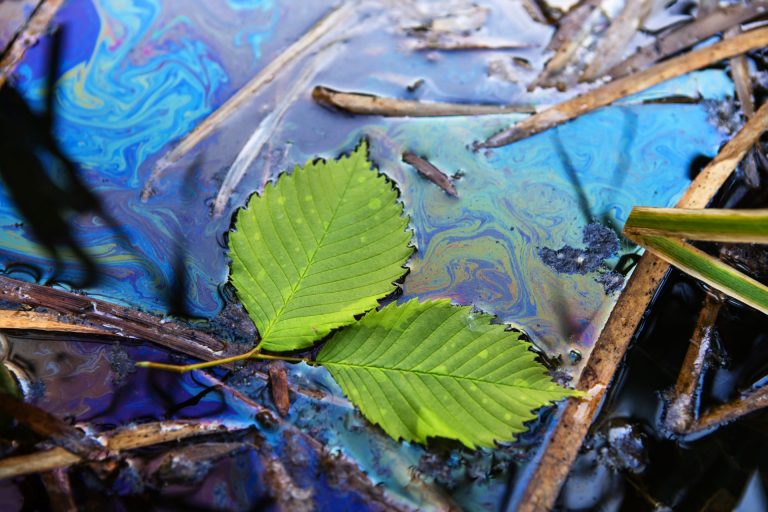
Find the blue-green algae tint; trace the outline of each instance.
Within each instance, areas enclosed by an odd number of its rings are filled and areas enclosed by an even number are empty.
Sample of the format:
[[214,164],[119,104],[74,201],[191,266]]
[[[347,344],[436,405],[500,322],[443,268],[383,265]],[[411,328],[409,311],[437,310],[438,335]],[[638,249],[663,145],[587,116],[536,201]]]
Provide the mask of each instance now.
[[[581,275],[559,272],[542,261],[541,249],[581,248],[584,228],[595,221],[619,232],[633,205],[671,206],[689,184],[692,161],[714,155],[725,136],[710,124],[704,104],[643,104],[639,102],[672,94],[716,100],[733,94],[732,86],[722,71],[696,73],[505,148],[476,152],[470,146],[521,118],[517,115],[443,119],[394,119],[354,117],[328,111],[312,103],[308,88],[290,109],[236,191],[222,218],[211,217],[211,204],[225,173],[242,146],[308,62],[301,62],[248,103],[194,153],[163,173],[147,202],[139,197],[156,161],[324,14],[330,2],[247,1],[69,0],[56,19],[70,28],[56,92],[56,136],[87,182],[104,201],[106,210],[123,225],[130,241],[116,242],[113,230],[91,215],[76,217],[77,237],[99,264],[102,279],[85,293],[154,312],[166,312],[174,256],[183,250],[188,281],[184,304],[193,317],[213,319],[223,310],[228,267],[225,239],[234,212],[280,172],[319,156],[333,158],[354,148],[362,137],[369,139],[372,160],[398,187],[413,230],[416,249],[400,300],[448,297],[457,304],[470,304],[526,331],[536,345],[564,362],[563,370],[575,378],[617,299],[600,281],[624,253],[638,250],[626,242],[597,269]],[[373,479],[413,506],[429,508],[429,500],[409,479],[410,467],[421,467],[427,480],[436,479],[458,503],[470,510],[496,510],[516,487],[508,468],[522,469],[535,454],[541,436],[523,437],[512,451],[484,452],[443,451],[438,465],[423,448],[389,440],[339,399],[337,405],[298,400],[289,419],[309,431],[322,432],[323,442],[354,457]],[[486,73],[492,61],[511,58],[509,52],[414,53],[407,49],[407,38],[381,9],[371,8],[366,19],[372,28],[348,33],[337,59],[310,82],[341,89],[427,100],[481,102],[555,102],[561,97],[554,91],[525,94],[525,83],[509,83]],[[0,262],[8,276],[41,282],[51,277],[53,263],[31,239],[8,196],[0,188]],[[528,19],[519,5],[491,15],[486,35],[514,37],[535,47],[515,52],[539,66],[551,30]],[[47,41],[30,50],[12,80],[34,106],[41,103]],[[404,150],[420,154],[455,179],[458,198],[451,197],[400,161]],[[341,397],[341,392],[323,369],[295,368],[292,377]],[[95,412],[89,407],[71,414],[88,421],[112,418],[115,412]],[[83,272],[71,257],[61,286],[77,281]],[[134,406],[122,421],[154,415]],[[425,82],[413,93],[405,88],[419,79]],[[200,385],[185,377],[191,396]]]

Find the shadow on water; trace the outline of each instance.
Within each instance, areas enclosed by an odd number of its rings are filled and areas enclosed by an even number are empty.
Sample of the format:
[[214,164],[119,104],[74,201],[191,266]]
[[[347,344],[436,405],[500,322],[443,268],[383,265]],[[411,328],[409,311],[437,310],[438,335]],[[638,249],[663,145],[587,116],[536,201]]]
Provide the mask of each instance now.
[[55,104],[54,85],[59,68],[64,31],[60,28],[51,35],[51,48],[48,58],[47,82],[44,112],[34,113],[19,92],[8,83],[0,89],[0,175],[10,196],[34,239],[45,248],[55,262],[54,279],[63,269],[63,250],[71,251],[85,270],[85,276],[79,286],[84,287],[95,283],[97,279],[96,263],[76,241],[70,221],[73,214],[94,213],[113,226],[118,226],[103,210],[100,200],[83,182],[79,176],[75,164],[63,153],[54,137]]
[[[35,112],[17,89],[8,83],[0,88],[0,179],[24,222],[24,227],[32,239],[43,247],[53,261],[55,268],[47,284],[58,282],[64,273],[67,253],[72,254],[84,272],[80,280],[71,284],[76,288],[87,288],[96,284],[100,277],[97,263],[76,238],[73,222],[77,215],[89,214],[99,217],[113,232],[115,243],[125,250],[136,255],[149,274],[162,275],[156,264],[139,254],[126,231],[104,208],[101,200],[88,186],[81,177],[76,164],[61,149],[54,135],[56,114],[55,85],[59,73],[66,32],[65,27],[58,27],[50,36],[43,112]],[[176,230],[178,245],[171,263],[171,276],[166,295],[168,314],[181,317],[190,316],[185,300],[189,292],[189,282],[187,268],[187,251],[181,229]],[[187,203],[194,197],[193,182],[198,174],[201,160],[197,158],[186,174],[181,194]]]

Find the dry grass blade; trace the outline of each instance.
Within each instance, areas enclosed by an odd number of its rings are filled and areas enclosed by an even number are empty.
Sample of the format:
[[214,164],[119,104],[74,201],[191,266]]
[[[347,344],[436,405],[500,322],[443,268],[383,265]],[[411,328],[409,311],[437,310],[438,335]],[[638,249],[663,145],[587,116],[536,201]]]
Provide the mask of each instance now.
[[342,111],[357,115],[375,115],[389,117],[431,117],[493,115],[512,113],[532,113],[536,110],[531,106],[501,106],[426,102],[389,98],[362,93],[337,91],[323,86],[317,86],[313,89],[312,97],[319,104],[325,107]]
[[357,2],[343,2],[320,20],[299,39],[265,67],[250,81],[221,106],[191,131],[155,164],[151,175],[142,192],[142,200],[146,201],[152,194],[154,183],[167,168],[185,156],[201,141],[210,135],[243,106],[246,102],[293,65],[298,60],[307,54],[319,40],[332,30],[344,25],[354,14],[357,8]]
[[614,78],[620,78],[643,69],[660,60],[675,54],[721,32],[757,17],[767,12],[768,4],[765,0],[759,0],[746,5],[733,5],[717,9],[677,29],[660,36],[653,42],[639,50],[631,57],[609,69],[606,74]]
[[755,210],[667,208],[634,207],[625,225],[624,231],[629,237],[658,236],[675,237],[690,240],[743,243],[768,243],[768,210],[764,209]]
[[608,105],[620,99],[642,91],[667,80],[710,65],[716,62],[768,45],[768,28],[761,28],[680,56],[628,77],[616,80],[586,93],[540,112],[476,145],[481,148],[490,148],[504,146],[569,121],[579,116]]
[[531,48],[530,44],[502,39],[480,38],[465,37],[457,38],[449,38],[445,37],[437,40],[427,40],[414,42],[411,46],[412,50],[421,51],[435,50],[446,51],[496,50],[509,50]]
[[[577,389],[589,392],[592,399],[588,401],[570,400],[565,407],[521,498],[518,512],[531,512],[552,509],[561,487],[604,398],[607,389],[648,306],[670,267],[652,254],[646,253],[641,258],[597,340],[578,382]],[[721,150],[715,158],[700,172],[676,206],[684,208],[702,208],[707,206],[719,189],[733,172],[740,161],[768,127],[768,104],[765,104]]]
[[5,84],[9,76],[14,70],[16,66],[23,58],[27,50],[36,44],[40,38],[46,34],[56,14],[60,8],[65,2],[65,0],[42,0],[35,9],[21,32],[17,33],[13,40],[0,58],[0,88]]
[[[248,427],[239,426],[231,427],[219,422],[181,421],[165,421],[120,428],[106,433],[100,436],[109,451],[115,454],[125,451],[188,438],[198,436],[243,430]],[[83,462],[83,458],[62,448],[54,449],[21,456],[10,457],[0,460],[0,480],[13,477],[64,468]]]
[[716,258],[680,240],[656,236],[632,236],[632,238],[648,250],[686,273],[716,289],[768,315],[768,287],[720,261]]

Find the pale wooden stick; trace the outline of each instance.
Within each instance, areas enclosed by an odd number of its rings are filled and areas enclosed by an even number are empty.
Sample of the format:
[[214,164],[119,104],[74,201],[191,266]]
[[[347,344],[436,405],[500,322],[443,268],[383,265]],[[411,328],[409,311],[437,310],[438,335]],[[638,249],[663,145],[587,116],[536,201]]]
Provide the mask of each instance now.
[[476,145],[480,148],[490,148],[504,146],[561,124],[587,113],[608,105],[620,99],[642,91],[667,80],[710,65],[716,62],[768,45],[768,28],[761,28],[741,34],[735,37],[669,60],[628,77],[614,81],[540,112]]
[[[590,427],[598,412],[606,392],[648,306],[669,269],[668,265],[648,252],[642,256],[597,340],[578,382],[577,389],[587,392],[592,397],[588,400],[570,399],[566,405],[522,496],[518,512],[529,512],[551,510],[563,483]],[[768,127],[768,103],[766,103],[722,149],[718,155],[699,173],[676,206],[687,208],[705,208],[719,189],[733,172],[740,161]]]
[[189,153],[197,144],[215,131],[228,119],[241,109],[243,105],[298,60],[309,53],[315,43],[332,30],[346,23],[349,18],[354,14],[357,8],[357,2],[348,2],[344,1],[320,20],[299,39],[265,67],[252,79],[220,107],[198,125],[176,144],[174,148],[157,161],[141,195],[142,200],[146,201],[152,194],[153,184],[166,169]]
[[90,334],[110,334],[110,332],[99,328],[95,326],[76,324],[62,321],[60,315],[30,311],[0,310],[0,329],[23,329],[62,332],[68,332]]

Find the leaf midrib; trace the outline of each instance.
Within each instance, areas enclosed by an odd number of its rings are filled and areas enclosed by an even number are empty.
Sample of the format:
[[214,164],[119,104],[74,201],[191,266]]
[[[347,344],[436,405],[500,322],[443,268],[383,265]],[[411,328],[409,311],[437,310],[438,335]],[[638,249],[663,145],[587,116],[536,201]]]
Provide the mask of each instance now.
[[315,247],[295,285],[291,289],[288,296],[275,314],[273,320],[269,322],[263,333],[262,341],[268,341],[268,337],[274,327],[280,319],[286,308],[292,300],[312,266],[314,265],[316,256],[324,242],[336,218],[336,216],[345,198],[351,182],[352,173],[344,169],[348,177],[341,195],[333,211],[330,219]]
[[[437,372],[433,372],[420,370],[410,370],[372,365],[355,364],[339,362],[334,362],[318,360],[323,366],[338,366],[359,369],[365,369],[406,373],[410,373],[420,375],[427,375],[435,377],[439,377],[450,378],[458,380],[466,380],[475,383],[489,384],[514,388],[519,389],[526,389],[546,392],[553,391],[548,389],[530,386],[511,384],[507,384],[478,378],[459,376]],[[561,391],[559,388],[555,391]]]

